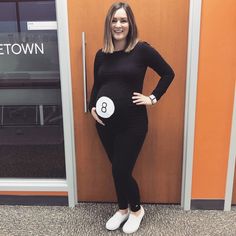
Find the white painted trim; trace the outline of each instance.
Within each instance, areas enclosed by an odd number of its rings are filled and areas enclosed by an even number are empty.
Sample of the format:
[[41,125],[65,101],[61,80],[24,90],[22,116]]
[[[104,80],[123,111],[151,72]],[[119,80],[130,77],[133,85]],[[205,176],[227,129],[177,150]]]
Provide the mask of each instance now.
[[192,183],[192,169],[193,165],[194,145],[195,121],[196,104],[197,92],[198,68],[199,50],[200,30],[201,12],[202,0],[190,0],[189,19],[188,45],[187,69],[186,88],[185,113],[184,136],[183,158],[182,185],[181,202],[181,206],[186,210],[190,210],[191,197]]
[[231,209],[232,199],[234,180],[235,165],[236,153],[236,83],[235,86],[234,100],[233,107],[232,122],[231,131],[230,144],[229,153],[228,166],[226,184],[225,196],[224,211],[230,211]]
[[66,192],[68,191],[68,187],[65,179],[23,179],[11,178],[7,178],[5,179],[1,179],[0,182],[0,187],[1,191],[24,191],[22,192],[29,191],[40,191],[38,192],[45,191],[56,192],[61,191]]
[[70,45],[69,38],[68,19],[68,15],[67,0],[56,0],[57,23],[58,25],[58,41],[59,53],[60,65],[61,87],[62,100],[63,116],[64,138],[66,169],[66,177],[68,185],[68,190],[69,206],[73,207],[77,204],[77,200],[76,167],[75,147],[74,136],[74,122],[73,109],[72,88],[71,79],[70,56]]

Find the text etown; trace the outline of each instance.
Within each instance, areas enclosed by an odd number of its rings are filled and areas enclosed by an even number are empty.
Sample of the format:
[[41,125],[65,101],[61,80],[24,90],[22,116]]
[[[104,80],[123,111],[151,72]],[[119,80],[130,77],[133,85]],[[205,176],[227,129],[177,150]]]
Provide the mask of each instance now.
[[31,54],[29,55],[36,54],[44,54],[44,45],[43,43],[39,44],[35,43],[19,43],[21,44],[16,43],[12,44],[6,43],[4,44],[0,44],[0,56],[3,55],[16,55],[25,54],[23,55]]

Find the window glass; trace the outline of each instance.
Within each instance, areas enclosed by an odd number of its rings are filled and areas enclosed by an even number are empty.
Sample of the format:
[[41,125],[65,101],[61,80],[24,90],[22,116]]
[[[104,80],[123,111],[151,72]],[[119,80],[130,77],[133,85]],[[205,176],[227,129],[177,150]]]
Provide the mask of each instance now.
[[50,0],[46,1],[1,1],[0,4],[0,164],[0,177],[38,178],[65,178],[65,164],[62,108],[61,97],[57,29],[55,5],[55,1]]

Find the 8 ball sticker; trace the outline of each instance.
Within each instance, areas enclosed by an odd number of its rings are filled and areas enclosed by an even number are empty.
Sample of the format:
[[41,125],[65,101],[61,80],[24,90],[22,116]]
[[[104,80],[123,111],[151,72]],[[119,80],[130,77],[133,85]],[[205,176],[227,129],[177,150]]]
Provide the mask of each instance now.
[[115,106],[113,102],[109,97],[103,96],[99,98],[96,103],[96,112],[100,117],[104,118],[108,118],[112,116],[115,110]]

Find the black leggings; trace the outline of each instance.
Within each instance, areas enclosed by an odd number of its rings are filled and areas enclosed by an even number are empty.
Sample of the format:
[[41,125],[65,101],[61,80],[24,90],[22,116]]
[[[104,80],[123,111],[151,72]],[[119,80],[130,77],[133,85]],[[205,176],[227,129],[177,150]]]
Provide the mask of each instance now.
[[112,165],[112,173],[116,191],[119,209],[124,209],[128,208],[128,204],[130,204],[130,209],[134,212],[140,210],[140,195],[138,185],[132,175],[132,172],[139,153],[143,144],[147,131],[147,124],[143,118],[141,122],[131,122],[130,125],[126,123],[125,127],[109,125],[103,126],[97,123],[96,125],[99,136],[107,154],[110,161]]

